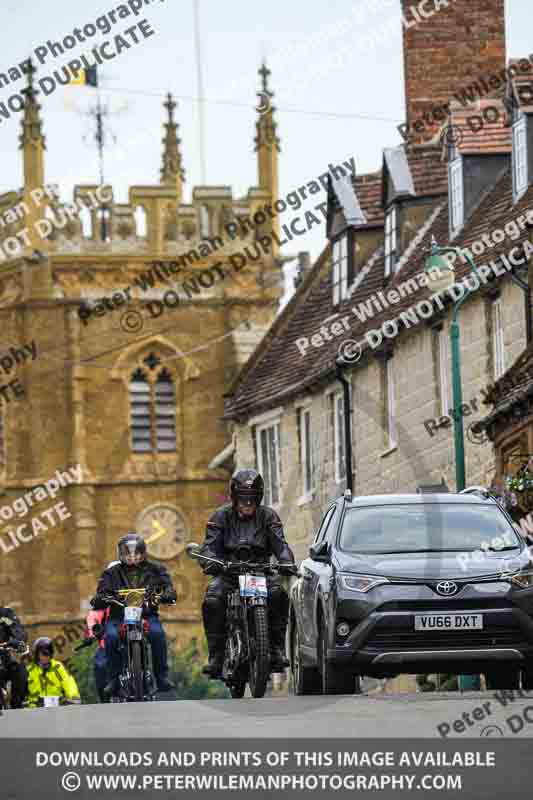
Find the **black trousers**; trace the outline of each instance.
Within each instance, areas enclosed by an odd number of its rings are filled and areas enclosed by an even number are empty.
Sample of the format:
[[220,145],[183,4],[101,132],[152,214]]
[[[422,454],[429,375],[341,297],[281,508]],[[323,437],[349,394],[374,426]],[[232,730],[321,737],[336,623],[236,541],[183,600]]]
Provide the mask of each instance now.
[[[207,588],[202,607],[203,620],[210,653],[223,649],[225,641],[226,601],[227,593],[239,585],[236,576],[220,575],[212,578]],[[267,576],[267,582],[270,638],[272,647],[284,647],[289,609],[289,599],[281,584],[280,576]]]
[[14,661],[6,663],[4,668],[0,670],[0,681],[4,684],[11,680],[11,708],[21,708],[24,700],[26,698],[28,685],[27,672],[25,666]]

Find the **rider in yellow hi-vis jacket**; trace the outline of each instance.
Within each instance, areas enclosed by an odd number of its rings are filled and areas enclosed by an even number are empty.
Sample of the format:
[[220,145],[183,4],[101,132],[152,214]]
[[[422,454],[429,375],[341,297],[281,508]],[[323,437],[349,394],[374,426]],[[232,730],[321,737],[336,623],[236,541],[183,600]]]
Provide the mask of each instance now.
[[34,642],[32,650],[32,662],[28,669],[28,707],[35,708],[45,704],[44,698],[58,698],[58,704],[61,700],[76,704],[81,703],[77,683],[60,661],[53,658],[54,650],[52,640],[46,637],[41,637]]

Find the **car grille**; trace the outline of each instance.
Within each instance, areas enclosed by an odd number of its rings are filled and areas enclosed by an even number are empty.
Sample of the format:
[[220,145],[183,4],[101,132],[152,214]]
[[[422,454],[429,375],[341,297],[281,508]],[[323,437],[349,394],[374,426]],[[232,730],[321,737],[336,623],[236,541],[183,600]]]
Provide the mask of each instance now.
[[480,631],[443,631],[436,633],[427,633],[423,631],[408,630],[383,632],[374,632],[364,645],[364,649],[384,651],[399,650],[458,649],[465,649],[499,647],[520,647],[531,646],[531,643],[526,640],[521,630],[507,625],[499,627],[491,624],[490,628]]
[[460,597],[447,599],[423,600],[390,601],[385,603],[377,608],[376,611],[381,612],[399,611],[402,612],[425,612],[436,611],[444,613],[456,611],[478,610],[482,612],[488,609],[512,609],[513,605],[509,602],[501,599],[471,599],[461,600]]

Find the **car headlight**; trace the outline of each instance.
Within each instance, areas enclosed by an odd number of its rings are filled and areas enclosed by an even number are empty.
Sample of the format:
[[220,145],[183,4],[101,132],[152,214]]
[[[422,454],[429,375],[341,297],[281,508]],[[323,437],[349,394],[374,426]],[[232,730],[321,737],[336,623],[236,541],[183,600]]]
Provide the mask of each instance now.
[[510,582],[517,588],[524,589],[533,587],[533,572],[525,572],[523,573],[518,573],[514,575],[509,577]]
[[342,587],[349,590],[364,593],[381,584],[389,583],[388,579],[384,577],[368,575],[339,574]]

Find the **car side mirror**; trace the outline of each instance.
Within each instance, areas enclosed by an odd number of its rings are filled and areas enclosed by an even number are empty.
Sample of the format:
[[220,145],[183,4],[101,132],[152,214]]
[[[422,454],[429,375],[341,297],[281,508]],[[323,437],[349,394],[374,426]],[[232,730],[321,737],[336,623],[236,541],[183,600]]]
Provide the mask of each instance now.
[[315,545],[311,545],[309,549],[310,557],[317,562],[330,563],[329,550],[329,545],[327,541],[323,540],[323,541]]

